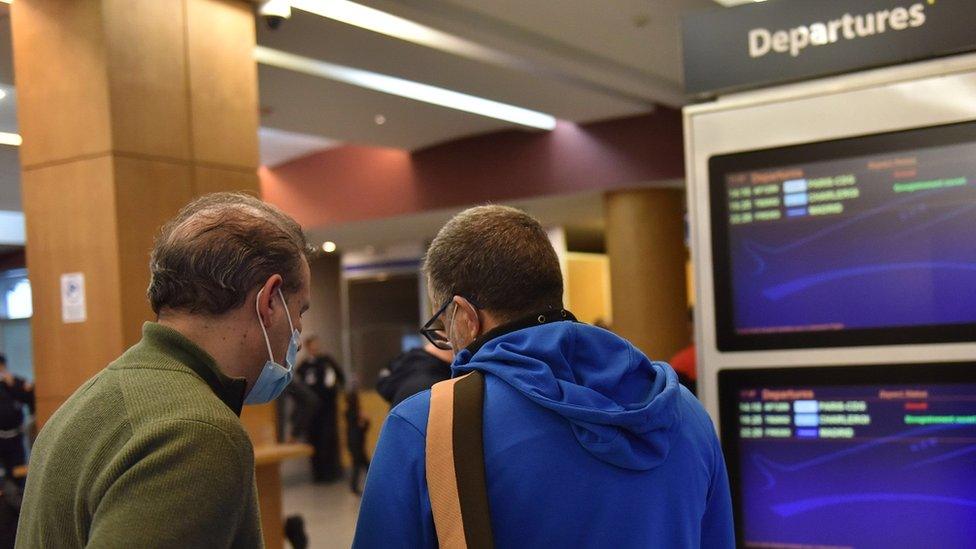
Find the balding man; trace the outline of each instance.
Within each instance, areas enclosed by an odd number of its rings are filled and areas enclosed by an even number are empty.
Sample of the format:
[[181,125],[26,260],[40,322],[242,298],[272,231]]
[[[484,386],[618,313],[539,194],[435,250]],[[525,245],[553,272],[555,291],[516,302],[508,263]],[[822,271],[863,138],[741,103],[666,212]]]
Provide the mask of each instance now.
[[142,340],[76,391],[48,421],[34,445],[16,547],[152,547],[195,548],[258,547],[263,546],[253,471],[253,449],[239,418],[242,406],[272,401],[290,381],[302,318],[309,301],[309,273],[304,236],[298,224],[278,210],[244,194],[217,193],[193,201],[162,229],[152,253],[148,298],[159,320],[144,324]]
[[605,330],[580,323],[563,307],[563,281],[557,256],[541,224],[523,212],[503,206],[483,206],[459,213],[441,229],[426,254],[425,271],[434,314],[422,330],[432,345],[454,352],[453,380],[439,384],[396,405],[387,419],[371,464],[354,544],[357,549],[397,547],[692,548],[724,549],[734,547],[728,478],[716,433],[702,406],[680,383],[669,365],[652,361],[630,343]]

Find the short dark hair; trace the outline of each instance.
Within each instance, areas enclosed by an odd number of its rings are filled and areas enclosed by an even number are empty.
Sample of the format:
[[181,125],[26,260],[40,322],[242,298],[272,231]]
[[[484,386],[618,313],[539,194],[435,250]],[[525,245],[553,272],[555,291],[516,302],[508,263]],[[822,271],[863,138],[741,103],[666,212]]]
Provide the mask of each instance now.
[[302,284],[301,263],[309,252],[305,237],[298,223],[275,207],[243,193],[213,193],[198,198],[187,205],[171,220],[164,225],[156,239],[150,262],[151,279],[147,293],[152,307],[157,314],[166,309],[197,314],[219,315],[242,305],[248,292],[274,274],[282,274],[284,292],[297,292]]
[[515,208],[493,205],[472,208],[458,214],[442,228],[430,246],[426,255],[424,269],[427,276],[431,297],[437,302],[445,301],[455,294],[473,301],[478,307],[491,312],[506,321],[541,310],[562,308],[563,280],[557,255],[544,229],[534,218]]
[[5,355],[1,353],[0,354],[0,364],[6,365],[7,364],[7,360]]

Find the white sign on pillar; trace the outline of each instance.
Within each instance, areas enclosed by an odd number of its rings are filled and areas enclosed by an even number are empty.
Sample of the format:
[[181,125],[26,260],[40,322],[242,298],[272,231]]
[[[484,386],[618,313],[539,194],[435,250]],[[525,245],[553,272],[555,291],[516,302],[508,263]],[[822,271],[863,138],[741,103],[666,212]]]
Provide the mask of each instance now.
[[85,322],[87,318],[86,300],[85,293],[85,281],[83,273],[66,273],[61,275],[61,291],[62,317],[63,323],[78,323]]

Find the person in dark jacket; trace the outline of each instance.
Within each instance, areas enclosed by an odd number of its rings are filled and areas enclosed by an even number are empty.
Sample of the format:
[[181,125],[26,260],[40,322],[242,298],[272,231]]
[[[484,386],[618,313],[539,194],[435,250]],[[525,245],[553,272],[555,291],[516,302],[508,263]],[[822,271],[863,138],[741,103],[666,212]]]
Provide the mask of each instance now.
[[319,411],[320,401],[311,388],[307,386],[301,378],[297,378],[287,385],[280,397],[276,400],[279,442],[289,443],[309,439],[309,433],[314,415]]
[[387,368],[380,372],[380,377],[377,383],[377,390],[381,397],[390,403],[391,408],[413,395],[428,389],[438,382],[450,379],[451,375],[450,363],[453,359],[451,351],[441,350],[428,343],[420,348],[415,348],[405,352],[393,359]]
[[[5,355],[0,354],[0,461],[7,479],[14,480],[14,470],[26,463],[26,457],[24,435],[25,408],[33,415],[35,402],[33,384],[28,381],[9,372]],[[18,484],[22,485],[22,480],[17,480]]]
[[313,478],[314,482],[334,482],[342,476],[339,454],[338,421],[338,396],[346,382],[341,368],[333,358],[321,351],[317,336],[312,335],[307,337],[304,343],[307,358],[297,367],[297,377],[309,387],[319,400],[319,406],[309,422],[308,440],[315,450],[311,459]]
[[361,415],[358,392],[354,389],[346,393],[346,420],[347,446],[351,457],[352,469],[350,476],[350,484],[352,492],[358,495],[362,493],[360,485],[362,474],[368,472],[370,462],[365,449],[365,437],[371,423]]

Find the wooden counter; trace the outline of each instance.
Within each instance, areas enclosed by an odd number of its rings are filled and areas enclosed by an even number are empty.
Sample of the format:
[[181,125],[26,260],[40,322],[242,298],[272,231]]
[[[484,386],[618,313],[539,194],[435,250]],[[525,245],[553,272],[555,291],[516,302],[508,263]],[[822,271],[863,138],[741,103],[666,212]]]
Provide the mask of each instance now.
[[280,549],[284,548],[282,497],[280,466],[282,461],[311,456],[313,451],[312,447],[306,444],[273,444],[256,446],[254,450],[255,458],[255,471],[264,541],[267,549]]
[[255,447],[254,451],[255,457],[255,466],[260,467],[264,465],[277,464],[286,460],[304,457],[310,457],[313,453],[313,447],[307,444],[301,443],[291,443],[287,444],[264,445]]

